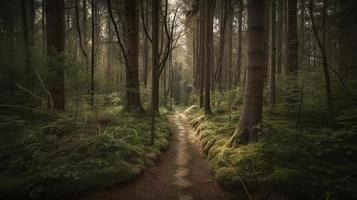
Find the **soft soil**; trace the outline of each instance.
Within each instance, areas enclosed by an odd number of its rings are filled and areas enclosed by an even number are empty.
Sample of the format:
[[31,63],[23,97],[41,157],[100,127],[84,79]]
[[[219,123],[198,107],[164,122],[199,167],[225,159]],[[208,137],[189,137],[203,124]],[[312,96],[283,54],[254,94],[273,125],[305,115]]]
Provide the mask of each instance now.
[[143,175],[137,180],[133,182],[97,192],[92,193],[81,199],[105,199],[128,200],[217,200],[223,200],[232,199],[231,195],[223,191],[217,184],[210,172],[208,165],[208,161],[205,154],[201,150],[198,139],[195,132],[184,114],[177,112],[169,117],[171,133],[171,143],[169,147],[163,154],[159,162],[154,166],[147,169]]

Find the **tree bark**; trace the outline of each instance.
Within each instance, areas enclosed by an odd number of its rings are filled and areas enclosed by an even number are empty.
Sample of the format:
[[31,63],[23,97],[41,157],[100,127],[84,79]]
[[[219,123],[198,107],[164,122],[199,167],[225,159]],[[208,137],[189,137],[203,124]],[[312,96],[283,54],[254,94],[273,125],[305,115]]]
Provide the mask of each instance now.
[[270,0],[270,57],[269,84],[269,101],[270,105],[274,105],[276,100],[276,78],[275,80],[276,74],[276,0]]
[[222,84],[223,68],[223,61],[225,48],[225,35],[227,19],[227,3],[226,1],[222,1],[221,9],[220,24],[219,49],[217,63],[216,71],[214,77],[215,75],[215,81],[217,81],[218,87],[222,94],[223,92]]
[[277,13],[276,33],[276,39],[277,37],[276,44],[276,74],[281,74],[282,70],[283,61],[282,57],[283,53],[283,49],[282,47],[284,38],[283,31],[283,22],[286,20],[283,20],[284,15],[283,14],[284,10],[283,3],[284,0],[278,0]]
[[237,54],[238,52],[237,59],[237,63],[236,80],[236,86],[241,84],[241,80],[242,64],[242,29],[243,23],[242,25],[243,15],[243,0],[240,0],[239,3],[238,10],[239,8],[238,15],[238,49]]
[[205,95],[204,110],[206,114],[211,114],[211,105],[210,96],[211,88],[210,90],[211,84],[211,70],[213,62],[213,0],[208,0],[206,3],[206,24],[206,43],[207,41],[206,57],[208,60],[206,64],[205,77]]
[[204,91],[205,73],[205,66],[206,62],[205,53],[205,48],[206,44],[205,37],[205,21],[206,15],[204,7],[205,3],[205,1],[201,0],[200,5],[200,35],[199,40],[200,38],[200,62],[199,69],[200,67],[199,80],[199,104],[200,108],[203,108],[204,106]]
[[94,108],[95,100],[95,79],[94,74],[96,62],[95,61],[95,55],[96,33],[95,35],[96,25],[95,21],[96,15],[96,0],[91,0],[91,14],[92,12],[91,21],[91,36],[92,40],[91,49],[91,61],[90,86],[90,104],[92,109]]
[[[233,81],[234,70],[233,63],[233,20],[234,18],[233,11],[232,11],[228,13],[228,34],[228,74],[227,72],[228,78],[228,89],[230,90],[232,89]],[[230,0],[229,3],[229,7],[232,7],[230,8],[231,10],[233,6],[233,2]]]
[[281,54],[281,62],[280,71],[278,68],[278,74],[279,72],[285,75],[288,73],[287,67],[288,69],[288,19],[288,5],[287,1],[289,0],[282,0],[281,3],[281,12],[282,28],[281,26],[282,31],[282,35]]
[[288,42],[287,46],[288,50],[288,56],[287,60],[288,70],[288,74],[296,74],[298,71],[298,43],[299,43],[298,38],[298,33],[297,28],[298,30],[297,17],[297,0],[288,0],[288,24],[287,22],[288,28]]
[[155,140],[155,119],[156,111],[155,106],[157,105],[158,99],[157,100],[158,95],[156,94],[157,90],[155,89],[157,86],[158,73],[159,57],[159,15],[160,1],[158,0],[153,0],[152,5],[152,78],[151,99],[151,145],[153,145]]
[[343,80],[350,81],[353,76],[352,71],[356,73],[357,65],[357,55],[355,55],[355,51],[357,48],[357,37],[355,33],[355,28],[357,25],[357,1],[353,0],[339,0],[339,32],[338,36],[339,48],[339,72]]
[[266,60],[265,46],[264,42],[265,38],[264,21],[265,9],[264,0],[248,0],[248,52],[247,83],[243,107],[237,131],[239,135],[239,138],[243,141],[253,141],[257,139],[256,130],[255,132],[254,127],[262,121],[263,92],[264,84],[264,72]]
[[21,18],[23,35],[24,43],[24,47],[25,59],[26,71],[25,69],[26,75],[26,83],[29,87],[31,89],[35,88],[34,87],[34,82],[33,80],[34,76],[32,66],[32,59],[33,43],[32,35],[33,33],[33,29],[31,28],[32,24],[32,20],[30,19],[34,16],[31,16],[34,11],[30,12],[29,11],[30,21],[28,17],[28,10],[34,9],[33,5],[33,1],[30,2],[28,9],[27,10],[26,3],[26,2],[21,0],[20,2],[21,8]]
[[50,94],[48,107],[50,111],[57,110],[65,111],[65,99],[64,76],[64,59],[65,37],[64,5],[64,0],[59,0],[55,1],[51,0],[46,0],[46,29],[47,51],[47,57],[48,55],[47,64],[48,72],[47,79],[47,83],[48,89]]
[[138,23],[137,4],[137,0],[125,0],[126,27],[127,35],[127,48],[126,52],[128,64],[126,72],[126,99],[125,110],[130,111],[143,111],[140,95],[139,81],[138,64],[138,43],[139,39],[138,36],[139,30]]

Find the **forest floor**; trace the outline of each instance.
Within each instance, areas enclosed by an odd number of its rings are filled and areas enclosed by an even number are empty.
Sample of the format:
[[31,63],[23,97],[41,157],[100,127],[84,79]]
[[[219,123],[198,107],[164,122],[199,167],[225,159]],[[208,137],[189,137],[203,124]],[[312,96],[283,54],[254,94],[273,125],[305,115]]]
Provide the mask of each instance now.
[[203,199],[208,200],[221,200],[232,199],[231,195],[223,191],[218,185],[213,176],[210,172],[207,159],[199,144],[196,134],[185,115],[181,112],[177,111],[169,117],[171,133],[170,144],[168,148],[163,154],[159,162],[155,166],[151,167],[137,180],[127,184],[123,184],[112,188],[94,192],[81,199],[90,199],[143,200],[199,200]]

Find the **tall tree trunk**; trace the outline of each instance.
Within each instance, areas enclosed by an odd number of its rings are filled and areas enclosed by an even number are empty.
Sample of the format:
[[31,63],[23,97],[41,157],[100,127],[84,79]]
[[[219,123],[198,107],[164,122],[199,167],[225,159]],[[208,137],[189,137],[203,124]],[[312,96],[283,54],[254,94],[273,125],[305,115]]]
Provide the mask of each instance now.
[[225,48],[225,35],[227,19],[227,8],[228,6],[226,1],[222,1],[221,9],[220,24],[219,49],[217,63],[216,71],[214,77],[215,75],[215,81],[217,81],[219,91],[220,90],[222,94],[223,92],[222,84],[223,68],[223,61]]
[[21,11],[21,18],[23,35],[24,43],[25,62],[26,68],[25,73],[26,71],[26,84],[31,88],[29,89],[33,89],[33,79],[32,60],[32,54],[33,42],[31,45],[30,36],[30,29],[28,17],[27,10],[31,10],[29,5],[29,9],[27,9],[26,2],[22,0],[20,1]]
[[[233,77],[234,73],[233,60],[233,20],[234,18],[233,11],[231,11],[229,12],[228,21],[228,59],[228,74],[227,72],[228,78],[228,89],[230,90],[232,89]],[[232,10],[233,5],[233,1],[229,1],[229,6]]]
[[294,74],[298,72],[298,44],[299,42],[298,37],[298,33],[297,28],[298,30],[297,17],[297,0],[288,0],[288,42],[287,46],[288,50],[288,56],[287,60],[288,68],[288,73],[290,74]]
[[10,1],[6,1],[5,4],[5,17],[4,21],[6,33],[6,55],[7,63],[6,61],[7,70],[6,70],[9,76],[12,80],[15,79],[14,71],[13,62],[15,58],[15,9],[14,2]]
[[[143,36],[144,40],[143,44],[144,52],[144,64],[143,77],[142,77],[144,85],[147,86],[148,73],[149,63],[149,41],[145,34]],[[151,27],[149,24],[149,12],[148,8],[149,6],[149,2],[146,2],[141,4],[143,7],[144,5],[146,6],[142,8],[144,13],[145,14],[143,18],[143,22],[141,23],[145,23],[145,25],[147,28],[148,33],[150,32],[149,28]]]
[[158,0],[153,0],[152,5],[152,78],[151,99],[151,145],[155,144],[154,143],[155,135],[155,116],[156,114],[155,105],[157,105],[158,99],[157,100],[158,95],[156,94],[157,90],[154,89],[157,87],[158,72],[159,60],[159,15],[160,1]]
[[46,6],[47,8],[46,4],[47,0],[42,0],[42,4],[43,4],[42,8],[41,17],[42,19],[41,20],[42,36],[42,43],[43,55],[43,59],[46,59],[46,55],[45,57],[46,51],[46,42],[47,44],[46,39]]
[[65,110],[65,99],[64,76],[64,59],[65,37],[64,5],[64,0],[59,0],[55,1],[51,0],[46,0],[46,30],[47,50],[47,54],[48,58],[47,63],[48,72],[47,79],[47,84],[50,95],[49,96],[49,102],[48,107],[50,111],[57,110]]
[[[82,32],[81,30],[83,36],[82,40],[83,44],[83,53],[85,52],[84,58],[84,62],[86,66],[85,67],[87,74],[89,71],[89,62],[90,62],[88,57],[88,53],[87,52],[89,51],[88,46],[88,32],[87,23],[88,15],[87,0],[82,0],[82,24]],[[79,24],[78,25],[79,27]]]
[[237,63],[236,80],[236,86],[239,85],[241,85],[241,81],[242,63],[242,31],[243,23],[242,25],[243,15],[243,0],[241,0],[239,1],[238,12],[238,40]]
[[262,120],[263,93],[264,83],[264,72],[266,60],[265,43],[264,17],[265,9],[264,0],[248,0],[248,49],[249,53],[248,57],[247,78],[247,83],[243,107],[237,131],[241,140],[244,141],[253,141],[257,139],[256,131],[254,130],[254,126],[260,123]]
[[338,36],[339,46],[339,72],[342,78],[346,81],[350,81],[353,76],[353,72],[357,73],[357,55],[355,55],[355,51],[357,48],[357,37],[355,33],[355,27],[357,27],[357,1],[353,0],[338,0],[339,8],[339,32]]
[[139,30],[138,23],[137,4],[137,0],[125,0],[126,25],[127,37],[127,52],[126,52],[128,64],[126,72],[126,99],[125,110],[130,111],[138,111],[142,112],[143,110],[140,95],[139,81],[138,64],[138,45],[139,37],[138,39]]
[[205,11],[204,6],[206,2],[202,0],[201,0],[200,5],[200,38],[200,64],[199,69],[200,67],[199,80],[199,104],[200,108],[203,108],[204,106],[204,91],[205,73],[205,66],[206,62],[205,53],[205,47],[206,43],[205,38]]
[[281,25],[282,31],[281,58],[281,63],[280,70],[278,70],[278,74],[280,72],[284,75],[286,75],[288,72],[287,67],[288,69],[288,19],[288,0],[282,0],[281,3],[281,13],[282,27]]
[[91,0],[91,14],[92,12],[91,21],[91,44],[91,61],[90,86],[90,104],[93,110],[95,102],[95,79],[94,75],[96,62],[95,61],[95,52],[96,36],[95,32],[96,28],[95,17],[96,19],[96,0]]
[[197,89],[196,74],[196,70],[198,57],[196,51],[197,53],[197,39],[198,41],[197,32],[198,32],[197,25],[197,14],[193,14],[192,16],[192,20],[193,28],[192,26],[193,31],[192,36],[192,54],[193,52],[192,61],[192,65],[193,69],[192,70],[193,74],[192,78],[193,82],[193,86],[195,90]]
[[195,72],[195,76],[194,81],[195,85],[195,89],[199,92],[199,85],[200,67],[201,60],[200,57],[200,38],[199,40],[200,36],[200,16],[199,11],[196,12],[199,12],[195,14],[196,28],[196,44],[195,55],[197,59],[196,58]]
[[307,41],[305,25],[306,22],[305,17],[305,1],[307,0],[299,0],[300,10],[300,15],[299,20],[300,18],[299,29],[300,29],[299,32],[300,33],[299,38],[299,56],[298,62],[300,63],[301,68],[306,66],[306,52],[305,54],[306,49],[306,45]]
[[208,60],[206,64],[205,77],[205,95],[204,110],[206,114],[211,114],[211,105],[210,96],[211,88],[210,90],[211,84],[211,70],[213,62],[213,0],[208,0],[206,3],[206,24],[206,37],[205,37],[207,44],[206,53],[206,57]]
[[276,0],[270,0],[270,57],[269,84],[269,103],[274,106],[276,99],[276,37]]
[[277,13],[276,33],[276,74],[281,74],[282,71],[283,59],[282,60],[283,51],[282,47],[284,38],[283,31],[283,22],[286,20],[283,20],[284,15],[283,14],[284,10],[283,5],[283,1],[285,0],[278,0]]

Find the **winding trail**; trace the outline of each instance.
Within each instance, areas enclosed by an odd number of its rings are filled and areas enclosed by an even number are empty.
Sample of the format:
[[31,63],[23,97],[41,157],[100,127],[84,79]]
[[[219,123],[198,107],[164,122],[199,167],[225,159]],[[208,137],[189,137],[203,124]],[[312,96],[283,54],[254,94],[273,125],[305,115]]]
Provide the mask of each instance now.
[[170,128],[172,132],[170,146],[162,155],[160,160],[157,165],[150,167],[145,172],[138,180],[131,183],[104,190],[91,194],[82,199],[89,199],[142,200],[224,200],[231,199],[230,195],[222,190],[217,184],[213,177],[210,173],[206,156],[201,149],[197,138],[195,132],[184,114],[176,111],[175,114],[169,116]]

